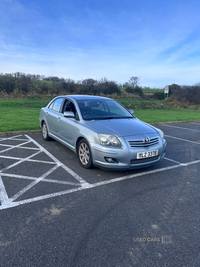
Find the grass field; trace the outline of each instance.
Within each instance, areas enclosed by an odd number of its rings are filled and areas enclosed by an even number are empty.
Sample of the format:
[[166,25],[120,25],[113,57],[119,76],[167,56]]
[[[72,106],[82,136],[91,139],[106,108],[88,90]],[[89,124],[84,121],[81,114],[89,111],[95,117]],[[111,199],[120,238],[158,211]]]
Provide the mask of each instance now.
[[49,97],[45,99],[38,98],[34,98],[19,100],[1,100],[0,103],[0,132],[20,131],[31,130],[36,130],[40,129],[39,122],[39,116],[40,108],[46,106],[50,100],[51,98]]
[[[50,97],[46,97],[44,98],[28,98],[21,100],[0,100],[0,132],[20,131],[31,130],[40,130],[39,121],[39,116],[40,108],[46,106],[52,98]],[[134,109],[134,115],[141,120],[150,123],[162,122],[175,121],[181,121],[200,120],[200,111],[197,109],[169,109],[169,103],[162,101],[143,101],[132,99],[116,99],[123,104],[129,109]]]

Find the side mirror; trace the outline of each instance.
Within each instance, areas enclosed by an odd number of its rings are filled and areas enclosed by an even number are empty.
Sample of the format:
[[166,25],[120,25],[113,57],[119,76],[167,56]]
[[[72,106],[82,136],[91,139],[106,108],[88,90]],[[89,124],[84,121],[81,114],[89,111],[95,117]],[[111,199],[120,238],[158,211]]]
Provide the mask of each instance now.
[[128,111],[131,113],[132,115],[134,112],[132,109]]
[[70,118],[75,118],[75,114],[73,112],[69,111],[65,111],[63,115],[65,116],[63,117]]

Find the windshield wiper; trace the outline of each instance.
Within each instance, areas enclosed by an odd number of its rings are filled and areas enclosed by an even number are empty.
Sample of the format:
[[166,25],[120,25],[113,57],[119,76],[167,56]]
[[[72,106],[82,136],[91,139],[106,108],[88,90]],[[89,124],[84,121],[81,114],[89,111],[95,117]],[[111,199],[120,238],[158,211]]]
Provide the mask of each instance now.
[[134,118],[136,117],[129,116],[127,117],[109,117],[97,118],[100,120],[105,120],[118,119],[127,119]]
[[117,119],[117,117],[102,117],[104,118],[99,118],[100,120],[104,120]]

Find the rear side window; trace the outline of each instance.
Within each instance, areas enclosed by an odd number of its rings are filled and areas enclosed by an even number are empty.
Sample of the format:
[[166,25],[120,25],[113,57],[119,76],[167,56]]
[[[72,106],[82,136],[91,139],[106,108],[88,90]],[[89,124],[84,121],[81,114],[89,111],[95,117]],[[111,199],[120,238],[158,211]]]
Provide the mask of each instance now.
[[49,107],[49,108],[54,110],[55,111],[59,112],[63,101],[63,98],[59,98],[57,99],[53,102],[51,104]]
[[53,104],[54,106],[55,101],[54,101],[50,104],[49,109],[53,109]]

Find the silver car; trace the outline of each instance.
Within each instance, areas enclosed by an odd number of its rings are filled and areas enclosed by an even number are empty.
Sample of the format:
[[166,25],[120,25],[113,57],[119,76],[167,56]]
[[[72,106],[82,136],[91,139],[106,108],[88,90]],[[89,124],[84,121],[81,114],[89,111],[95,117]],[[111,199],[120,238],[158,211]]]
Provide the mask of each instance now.
[[150,125],[139,120],[133,115],[133,111],[129,111],[119,103],[109,98],[97,96],[81,95],[70,95],[66,96],[59,96],[53,99],[46,107],[41,109],[39,118],[43,137],[46,141],[52,138],[60,142],[79,155],[78,158],[81,166],[85,168],[91,168],[95,166],[106,169],[113,170],[122,170],[147,167],[159,162],[164,158],[166,149],[166,142],[162,131]]

